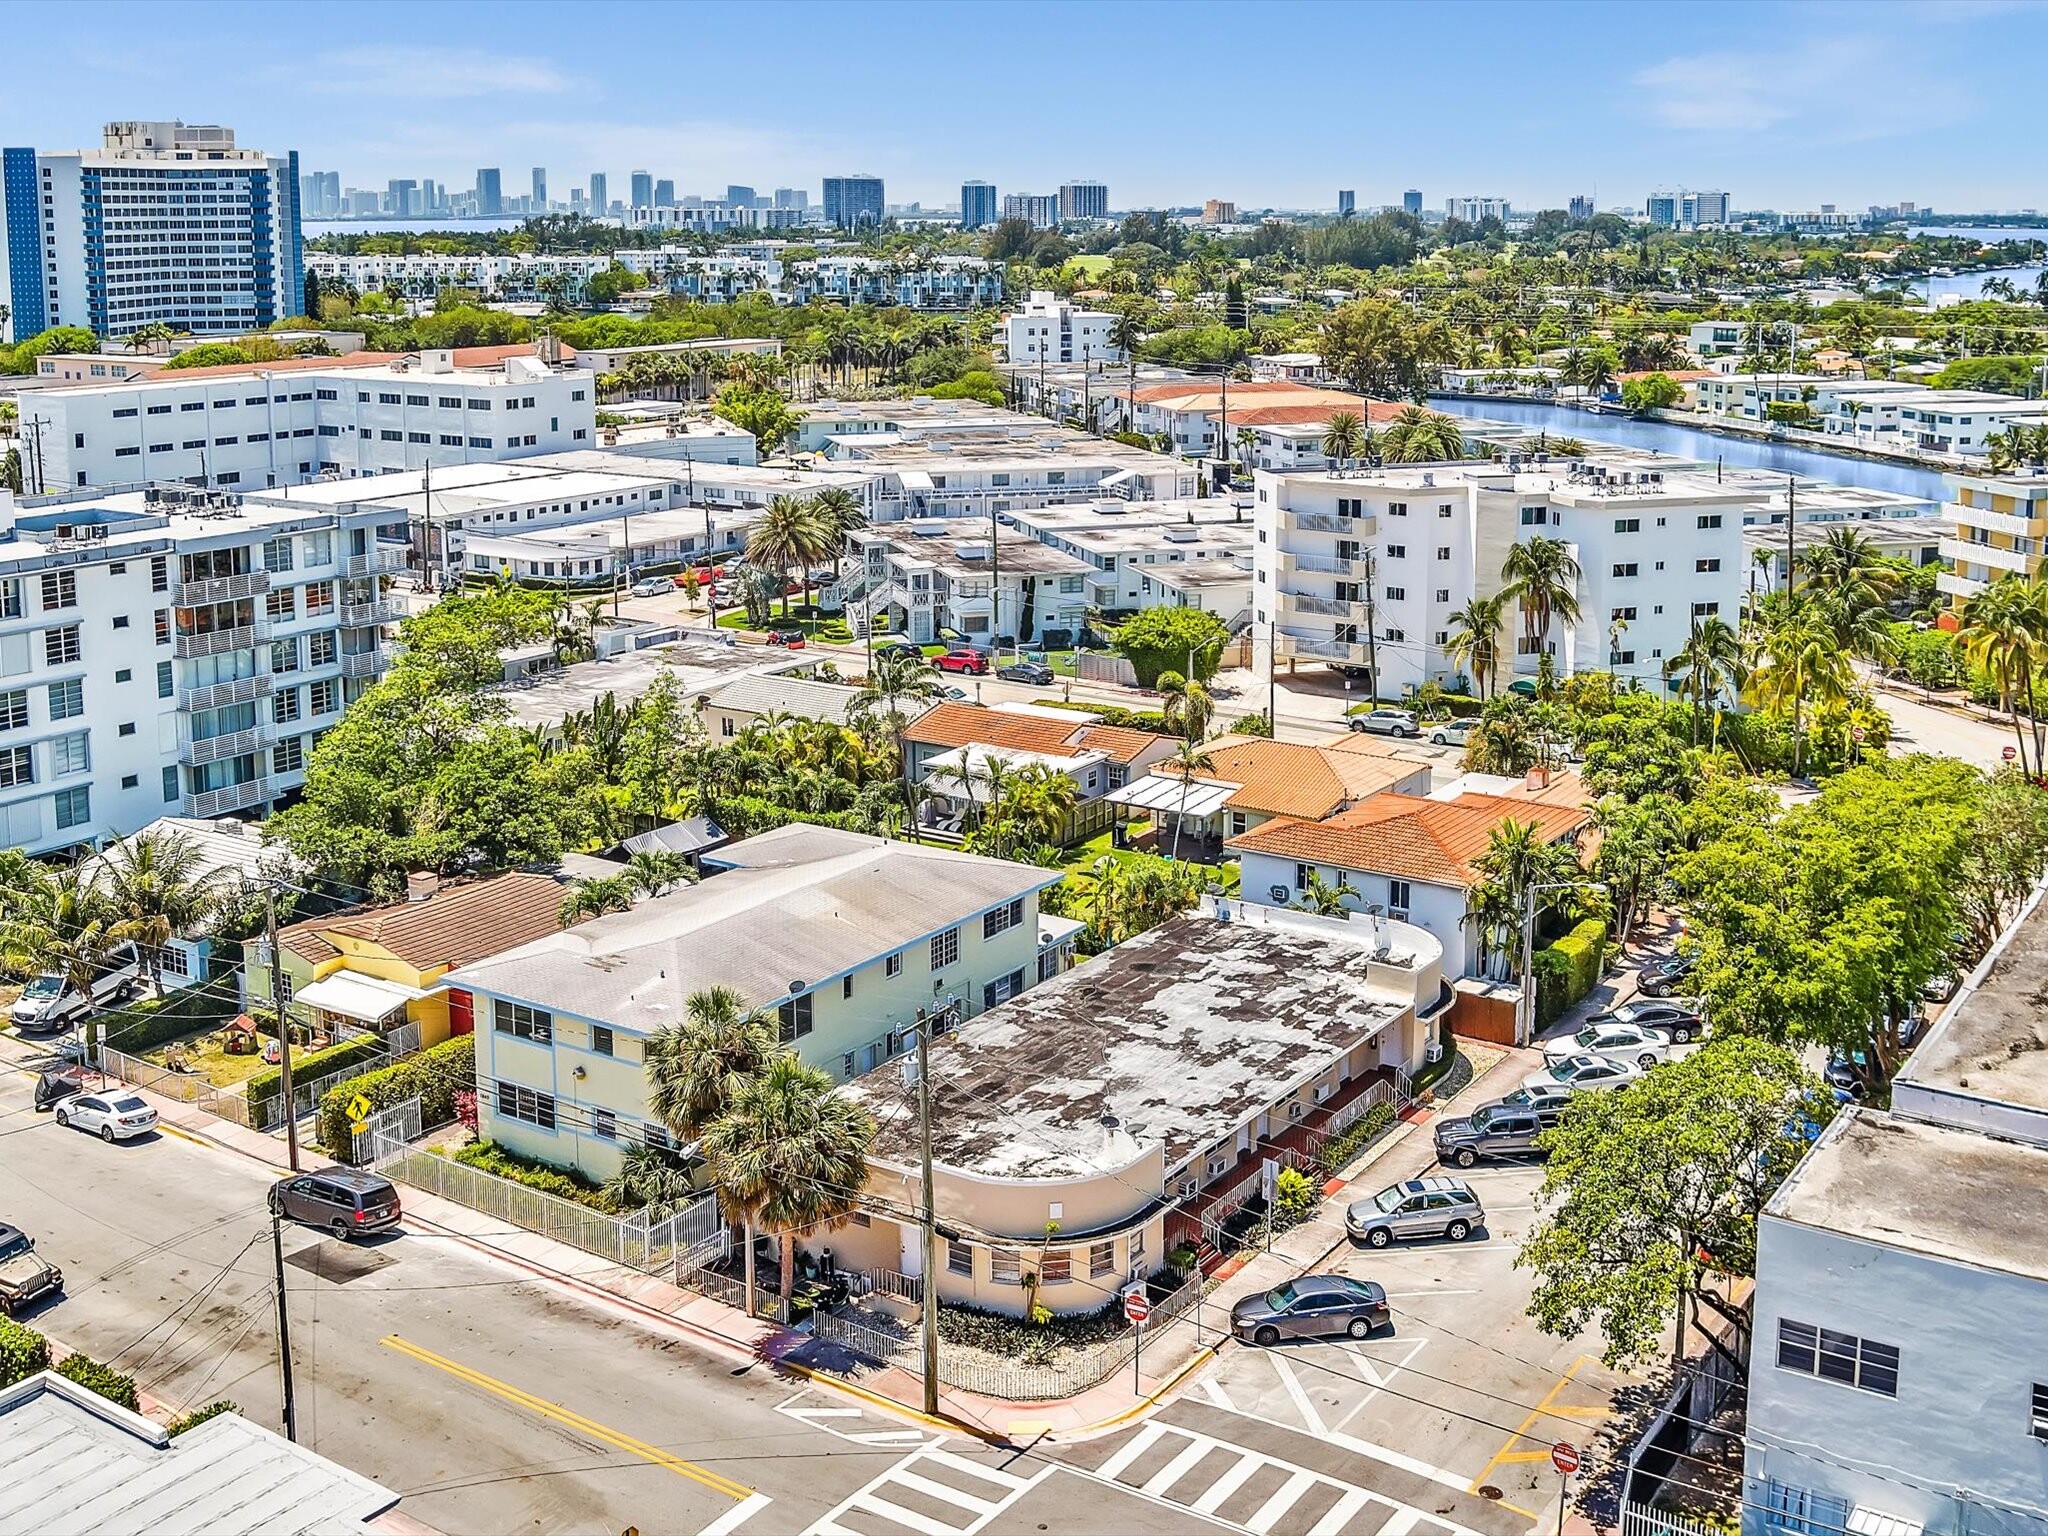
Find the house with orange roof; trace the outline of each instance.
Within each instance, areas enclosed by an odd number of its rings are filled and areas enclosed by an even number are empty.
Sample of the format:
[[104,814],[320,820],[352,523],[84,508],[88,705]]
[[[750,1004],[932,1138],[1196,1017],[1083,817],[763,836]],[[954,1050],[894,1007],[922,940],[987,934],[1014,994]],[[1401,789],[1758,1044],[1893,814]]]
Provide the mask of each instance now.
[[1224,844],[1240,860],[1242,900],[1289,907],[1311,888],[1312,874],[1331,887],[1349,886],[1345,906],[1415,924],[1435,936],[1443,946],[1446,979],[1483,974],[1468,918],[1471,891],[1483,878],[1477,867],[1497,829],[1511,822],[1532,826],[1543,842],[1583,844],[1591,823],[1591,800],[1574,774],[1523,783],[1472,775],[1428,796],[1394,789],[1376,794],[1321,820],[1289,816],[1272,818]]
[[1041,769],[1064,774],[1074,782],[1078,801],[1061,842],[1093,836],[1116,817],[1108,796],[1174,753],[1176,738],[1159,733],[1104,725],[1094,715],[1037,705],[1005,704],[991,707],[952,701],[940,703],[905,729],[908,777],[926,794],[925,823],[948,830],[961,830],[990,798],[989,781],[1007,771]]
[[1326,424],[1330,416],[1344,411],[1366,419],[1373,403],[1363,396],[1351,392],[1275,379],[1227,383],[1220,379],[1194,378],[1140,388],[1129,400],[1134,431],[1169,439],[1172,452],[1181,457],[1215,457],[1219,451],[1235,454],[1238,428],[1246,422],[1246,413],[1278,410],[1288,413],[1287,425]]
[[1178,763],[1164,760],[1107,797],[1126,817],[1150,816],[1151,828],[1135,840],[1137,846],[1206,863],[1217,862],[1229,841],[1278,818],[1320,822],[1382,792],[1424,795],[1430,780],[1430,764],[1345,739],[1340,746],[1295,743],[1228,734],[1201,747],[1205,762],[1200,771],[1183,776]]

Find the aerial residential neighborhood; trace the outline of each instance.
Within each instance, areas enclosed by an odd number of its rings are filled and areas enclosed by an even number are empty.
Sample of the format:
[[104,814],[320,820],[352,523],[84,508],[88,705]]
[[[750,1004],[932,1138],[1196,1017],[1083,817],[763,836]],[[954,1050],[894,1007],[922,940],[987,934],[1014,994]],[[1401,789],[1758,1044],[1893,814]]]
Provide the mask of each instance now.
[[1572,4],[1100,7],[646,5],[605,14],[372,1],[347,11],[22,7],[0,196],[0,1536],[1182,1536],[2048,1536],[2048,366],[2048,217],[2024,126],[1991,115],[2048,57],[2037,6],[1613,8]]

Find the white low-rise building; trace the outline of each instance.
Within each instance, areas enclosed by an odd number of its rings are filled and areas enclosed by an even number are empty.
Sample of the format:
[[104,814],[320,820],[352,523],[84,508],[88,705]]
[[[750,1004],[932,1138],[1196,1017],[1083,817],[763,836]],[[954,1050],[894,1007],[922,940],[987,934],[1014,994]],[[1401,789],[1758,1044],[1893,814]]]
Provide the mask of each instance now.
[[1023,645],[1071,645],[1085,624],[1090,605],[1087,578],[1090,567],[1077,558],[1009,528],[995,529],[985,519],[917,519],[854,531],[848,538],[854,569],[841,594],[850,623],[859,634],[885,614],[887,631],[921,645],[937,642],[948,632],[985,647],[999,639]]
[[384,591],[385,577],[403,564],[402,548],[379,539],[390,514],[378,509],[278,505],[175,487],[108,495],[86,493],[21,505],[0,496],[0,844],[41,854],[130,833],[167,814],[201,818],[264,808],[299,786],[317,739],[389,664],[381,629],[400,615]]
[[1120,317],[1112,313],[1081,308],[1049,291],[1033,291],[1026,303],[1003,318],[1001,333],[1005,359],[1015,365],[1034,365],[1039,362],[1069,364],[1094,362],[1119,363],[1126,354],[1110,339]]

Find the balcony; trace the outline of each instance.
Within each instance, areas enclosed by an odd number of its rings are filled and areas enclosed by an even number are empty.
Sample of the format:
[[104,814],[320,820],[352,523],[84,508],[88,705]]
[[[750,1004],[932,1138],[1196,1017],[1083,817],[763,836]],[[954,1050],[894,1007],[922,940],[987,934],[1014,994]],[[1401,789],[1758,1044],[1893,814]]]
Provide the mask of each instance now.
[[389,647],[378,647],[370,651],[360,653],[344,654],[341,658],[342,676],[349,678],[375,678],[390,666],[394,654]]
[[245,783],[188,795],[185,800],[184,815],[202,819],[219,816],[261,805],[272,798],[273,791],[267,778],[260,776]]
[[181,749],[181,759],[189,764],[202,765],[252,754],[268,748],[275,738],[267,724],[213,737],[189,741]]
[[[2042,537],[2042,525],[2038,520],[1955,502],[1943,508],[1944,515],[1953,517],[1960,526],[1978,528],[1990,533],[2006,535],[2012,537]],[[2043,515],[2048,517],[2048,507],[2043,507]]]
[[1335,599],[1283,590],[1279,594],[1282,607],[1302,614],[1343,619],[1362,623],[1366,621],[1368,611],[1365,602]]
[[1284,550],[1279,557],[1281,570],[1296,570],[1314,573],[1353,576],[1362,573],[1363,561],[1320,555],[1311,555]]
[[250,624],[206,632],[179,633],[174,640],[174,656],[183,659],[216,655],[240,649],[248,649],[269,641],[270,627],[266,620]]
[[1968,599],[1986,590],[1987,584],[1953,572],[1941,572],[1936,579],[1937,590],[1947,595],[1963,599]]
[[272,693],[274,684],[273,676],[266,674],[188,689],[180,694],[180,708],[186,711],[195,712],[241,703],[259,701]]
[[266,569],[232,575],[178,582],[173,599],[178,606],[191,607],[260,596],[268,592],[271,586],[271,575]]
[[1376,518],[1369,516],[1341,517],[1333,513],[1302,511],[1283,509],[1277,513],[1279,526],[1284,531],[1306,531],[1369,538],[1376,534]]
[[369,553],[347,556],[342,563],[342,574],[348,577],[356,577],[397,573],[405,568],[406,552],[403,546],[383,546]]
[[1277,638],[1277,648],[1280,654],[1333,662],[1338,664],[1363,666],[1369,664],[1368,646],[1363,642],[1348,642],[1322,637],[1304,637],[1281,631]]
[[1941,557],[1958,565],[1981,565],[1998,571],[2028,575],[2041,557],[2014,550],[1952,538],[1942,538],[1939,544]]
[[396,622],[405,615],[401,605],[389,599],[379,599],[367,602],[343,603],[338,607],[341,625],[353,627]]

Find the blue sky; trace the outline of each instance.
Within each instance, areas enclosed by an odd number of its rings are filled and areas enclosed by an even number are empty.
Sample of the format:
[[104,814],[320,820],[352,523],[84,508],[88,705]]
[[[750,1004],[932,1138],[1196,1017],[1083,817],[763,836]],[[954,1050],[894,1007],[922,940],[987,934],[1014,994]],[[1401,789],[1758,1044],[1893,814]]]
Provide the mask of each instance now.
[[96,143],[102,119],[115,115],[229,123],[250,143],[368,186],[402,175],[471,185],[477,166],[503,166],[506,192],[524,191],[529,166],[548,166],[553,196],[603,169],[617,197],[631,168],[675,178],[680,191],[719,194],[728,182],[809,187],[841,169],[882,173],[892,200],[955,201],[962,178],[992,179],[1002,191],[1048,191],[1072,176],[1107,180],[1114,206],[1186,204],[1217,196],[1248,206],[1332,206],[1341,185],[1372,206],[1417,186],[1434,207],[1450,194],[1506,195],[1517,207],[1560,206],[1570,194],[1597,191],[1600,207],[1636,203],[1655,186],[1727,188],[1738,207],[1858,207],[1907,199],[1956,211],[2048,205],[2048,158],[2015,116],[2013,91],[2048,70],[2048,8],[2031,0],[1865,0],[1861,3],[1435,3],[1431,4],[1035,3],[666,4],[602,0],[250,4],[22,5],[11,8],[6,143],[56,148]]

